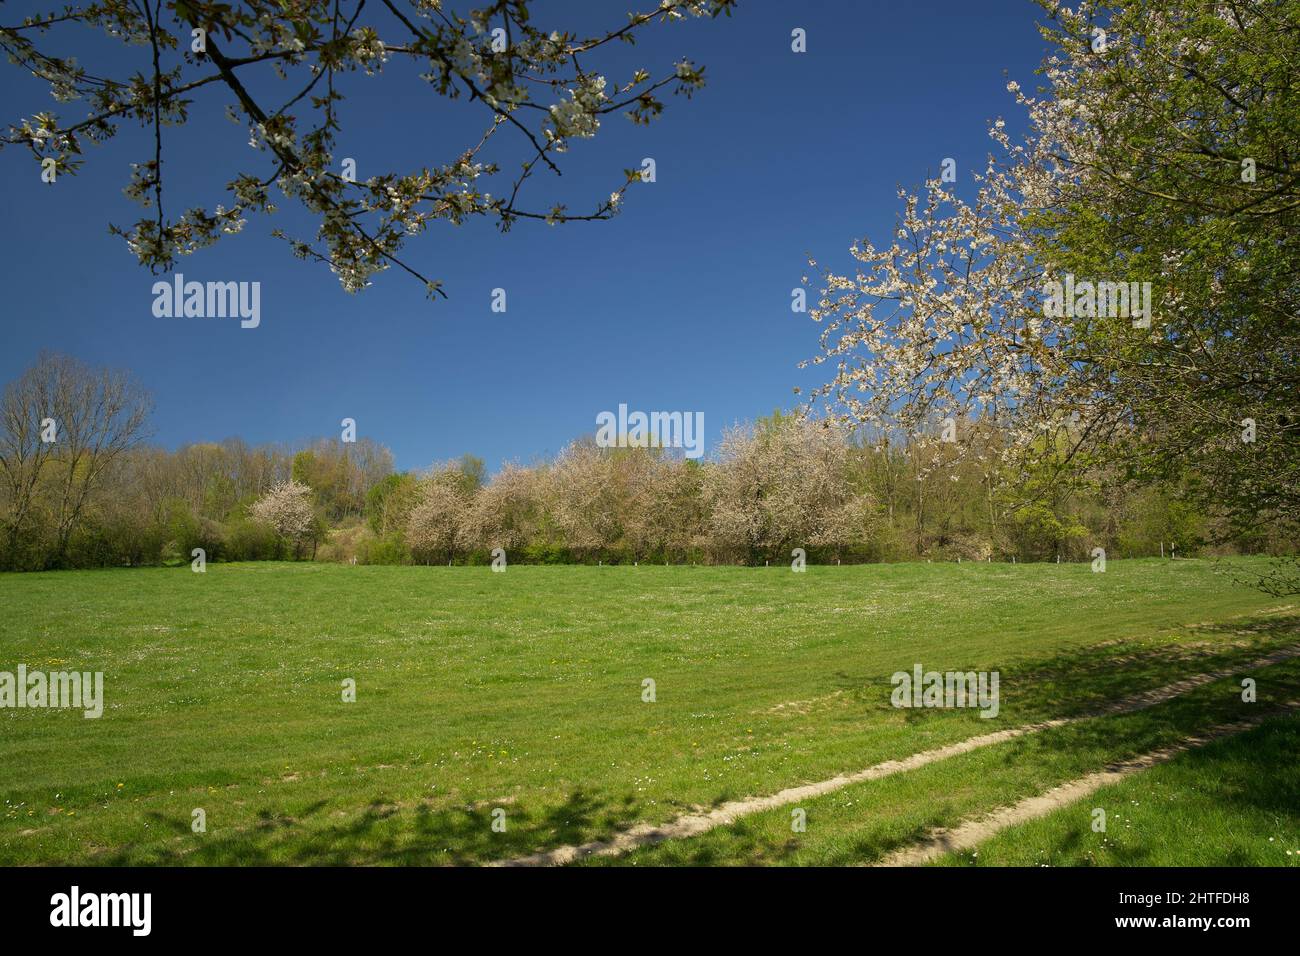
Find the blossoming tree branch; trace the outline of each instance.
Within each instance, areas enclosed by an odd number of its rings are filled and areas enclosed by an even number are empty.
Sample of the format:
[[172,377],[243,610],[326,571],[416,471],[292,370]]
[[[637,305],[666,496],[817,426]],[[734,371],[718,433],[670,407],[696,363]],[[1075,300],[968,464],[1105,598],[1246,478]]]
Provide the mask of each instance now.
[[[1300,364],[1300,228],[1300,175],[1295,158],[1300,125],[1294,78],[1300,55],[1300,17],[1296,5],[1205,0],[1132,0],[1103,7],[1041,0],[1050,52],[1041,66],[1042,88],[1030,94],[1011,81],[1009,89],[1026,113],[1027,135],[1015,142],[1000,119],[989,129],[996,149],[974,176],[973,198],[963,198],[954,178],[932,177],[920,193],[899,192],[903,205],[892,241],[853,243],[854,272],[822,269],[823,289],[809,313],[822,327],[820,352],[806,363],[831,367],[810,402],[857,425],[980,457],[992,480],[1020,483],[1026,492],[1047,492],[1071,480],[1107,485],[1126,479],[1163,482],[1219,511],[1239,528],[1293,526],[1300,513]],[[988,444],[967,440],[989,425],[1004,437],[1003,451],[990,459]]]
[[[646,67],[607,77],[595,61],[655,23],[729,13],[736,0],[668,0],[589,36],[543,28],[533,22],[530,0],[503,0],[460,15],[441,0],[248,0],[238,3],[197,0],[103,0],[75,5],[0,27],[0,44],[11,63],[46,81],[59,104],[84,104],[88,115],[74,117],[47,110],[12,122],[0,145],[27,147],[49,176],[75,173],[85,160],[86,147],[138,127],[146,132],[127,192],[150,213],[129,226],[112,226],[144,266],[155,272],[173,269],[176,259],[242,230],[248,213],[274,213],[272,186],[320,220],[315,239],[292,238],[274,229],[297,257],[327,264],[348,292],[360,291],[379,272],[395,265],[424,283],[430,296],[445,295],[440,282],[401,256],[405,241],[440,220],[458,224],[473,216],[487,217],[504,230],[521,218],[556,223],[610,219],[638,172],[624,169],[588,211],[572,212],[559,202],[529,206],[524,188],[539,175],[560,176],[563,155],[572,140],[594,138],[605,116],[621,113],[637,124],[647,124],[663,111],[665,94],[690,96],[704,84],[704,69],[683,59],[655,75]],[[413,62],[432,96],[467,101],[484,111],[481,137],[452,147],[438,162],[410,171],[386,171],[360,178],[335,151],[341,130],[339,112],[346,84],[379,74],[394,57]],[[227,117],[244,128],[260,166],[234,172],[227,185],[232,201],[167,213],[182,204],[167,191],[166,146],[188,122],[196,96],[224,97]],[[139,51],[140,67],[126,76],[92,74],[59,45],[77,27],[96,29],[106,42]],[[518,151],[519,170],[507,178],[500,162],[487,159],[501,150]],[[273,100],[264,91],[279,84],[283,92]]]

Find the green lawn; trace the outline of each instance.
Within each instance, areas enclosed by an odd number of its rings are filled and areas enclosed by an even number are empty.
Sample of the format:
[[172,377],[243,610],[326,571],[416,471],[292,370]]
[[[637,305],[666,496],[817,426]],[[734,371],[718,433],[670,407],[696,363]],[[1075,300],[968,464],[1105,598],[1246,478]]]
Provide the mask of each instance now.
[[[1067,865],[1300,866],[1300,717],[1279,717],[1250,732],[1211,743],[1093,794],[1081,805],[1063,808],[1046,817],[1007,829],[981,846],[977,855],[953,853],[938,862],[947,865]],[[1093,832],[1090,813],[1097,806],[1107,811],[1106,832]]]
[[[685,810],[820,779],[992,730],[1088,710],[1099,702],[1244,661],[1300,639],[1300,611],[1216,576],[1208,562],[1110,561],[1103,575],[1086,565],[917,564],[789,569],[622,567],[394,568],[299,564],[210,565],[204,576],[179,568],[0,576],[0,668],[103,670],[107,703],[102,720],[85,720],[79,712],[0,709],[0,863],[471,863],[596,838],[641,820],[664,821]],[[1004,776],[984,787],[990,753],[979,752],[907,775],[914,807],[881,817],[893,828],[860,851],[877,850],[958,808],[1010,802],[1027,790],[1109,755],[1215,719],[1225,703],[1205,687],[1185,701],[1060,729],[1060,740],[1022,738]],[[890,706],[890,675],[920,662],[928,670],[999,670],[1001,714],[985,721],[972,710],[898,710]],[[738,844],[692,862],[752,862]],[[206,811],[207,833],[189,829],[195,807]],[[341,701],[343,679],[356,680],[357,702]],[[656,681],[657,702],[641,701],[645,678]],[[808,840],[828,834],[810,810]],[[852,840],[853,820],[841,813],[839,839]],[[1096,723],[1104,727],[1085,739],[1064,734]],[[490,826],[496,807],[506,810],[504,834]],[[1295,678],[1297,668],[1278,664],[1279,680]],[[823,859],[861,862],[838,849]],[[652,862],[666,847],[631,855]]]
[[[874,863],[939,827],[950,827],[1105,768],[1107,764],[1166,747],[1210,725],[1233,722],[1284,701],[1300,698],[1300,660],[1255,671],[1263,690],[1256,704],[1243,705],[1238,681],[1226,678],[1139,713],[1096,718],[1018,738],[885,779],[854,785],[796,806],[805,812],[805,832],[792,831],[792,806],[763,812],[695,838],[667,842],[615,858],[590,858],[586,865],[850,865]],[[1041,852],[1051,841],[1026,842],[1022,831],[1037,832],[1034,824],[1023,824],[991,842],[1000,849],[990,854],[987,842],[974,851],[945,857],[943,863],[1033,865],[1049,862],[1065,864],[1214,865],[1300,865],[1300,853],[1288,858],[1300,832],[1300,806],[1295,743],[1300,721],[1292,717],[1290,734],[1277,739],[1292,746],[1289,756],[1277,743],[1254,753],[1254,764],[1232,781],[1237,798],[1221,803],[1213,826],[1190,802],[1148,802],[1151,816],[1160,818],[1158,842],[1147,843],[1152,827],[1131,833],[1128,801],[1101,796],[1111,789],[1126,790],[1137,782],[1101,791],[1053,815],[1056,855]],[[1058,852],[1090,829],[1093,807],[1108,808],[1110,837],[1123,840],[1127,850],[1099,858]],[[1237,819],[1239,809],[1259,799],[1276,811],[1268,819],[1252,814],[1250,823]],[[1215,797],[1224,781],[1196,781]],[[1103,834],[1084,842],[1084,850],[1102,846]],[[1131,778],[1135,782],[1167,769],[1159,767]],[[1240,753],[1251,754],[1250,743]]]

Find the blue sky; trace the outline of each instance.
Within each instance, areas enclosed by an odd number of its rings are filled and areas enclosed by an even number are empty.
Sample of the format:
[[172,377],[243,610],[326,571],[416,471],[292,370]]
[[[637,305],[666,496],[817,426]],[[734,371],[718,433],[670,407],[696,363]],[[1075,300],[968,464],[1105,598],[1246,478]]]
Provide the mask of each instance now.
[[[254,444],[335,435],[344,416],[393,451],[399,468],[419,468],[469,451],[495,469],[505,460],[533,461],[594,430],[596,414],[625,402],[631,409],[703,411],[710,450],[723,427],[794,403],[793,387],[820,384],[819,370],[795,367],[816,352],[818,325],[790,311],[790,291],[806,272],[806,257],[850,269],[847,247],[857,237],[887,238],[897,211],[896,187],[917,185],[951,155],[963,186],[988,153],[987,122],[1004,115],[1012,132],[1022,127],[1005,78],[1031,88],[1044,45],[1034,25],[1044,14],[1031,0],[810,2],[743,0],[733,17],[654,26],[604,64],[617,79],[644,65],[656,76],[682,56],[705,66],[709,85],[691,101],[670,97],[664,116],[647,129],[611,115],[595,140],[574,142],[561,181],[538,174],[528,187],[534,209],[559,199],[582,212],[619,183],[620,171],[654,157],[658,182],[632,187],[623,214],[611,222],[556,226],[522,221],[506,236],[484,221],[457,228],[441,222],[407,245],[407,261],[444,284],[449,300],[428,301],[416,280],[393,268],[355,297],[344,292],[325,267],[295,260],[269,233],[274,226],[310,238],[311,228],[285,204],[274,217],[250,216],[244,233],[179,261],[186,279],[262,282],[261,326],[247,331],[232,321],[154,318],[150,276],[106,226],[134,222],[141,212],[121,194],[132,162],[151,157],[151,141],[134,127],[89,153],[82,173],[43,187],[30,155],[14,147],[0,151],[0,207],[8,236],[0,268],[9,299],[3,322],[0,379],[10,381],[45,348],[132,371],[154,395],[153,442],[166,447],[239,436]],[[449,162],[482,128],[482,107],[442,101],[396,65],[382,77],[348,84],[339,154],[357,158],[359,176]],[[221,117],[230,94],[214,84],[194,108],[190,127],[166,130],[164,166],[167,212],[229,200],[221,188],[235,169],[261,173],[267,163],[246,146],[246,131]],[[623,22],[625,3],[537,3],[534,21],[589,33]],[[79,118],[12,66],[3,65],[5,122],[50,107]],[[123,62],[111,45],[75,41],[81,62],[94,73]],[[527,155],[518,137],[498,156],[509,171]],[[0,22],[12,23],[37,6],[4,3]],[[507,313],[490,311],[491,289],[507,289]],[[791,53],[790,32],[807,30],[808,53]],[[144,71],[148,49],[130,50]]]

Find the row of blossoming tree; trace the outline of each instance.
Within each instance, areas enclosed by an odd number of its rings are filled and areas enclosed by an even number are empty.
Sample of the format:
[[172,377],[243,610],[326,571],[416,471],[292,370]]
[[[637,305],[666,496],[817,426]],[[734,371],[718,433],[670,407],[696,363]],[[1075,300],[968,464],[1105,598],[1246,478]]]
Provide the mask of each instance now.
[[1059,483],[1081,424],[1067,425],[1030,471],[1003,458],[1016,436],[989,423],[962,419],[936,423],[950,440],[930,441],[926,434],[852,430],[836,422],[778,413],[727,430],[719,447],[703,461],[655,447],[605,448],[591,436],[575,441],[552,460],[507,465],[489,478],[482,462],[470,456],[414,472],[396,472],[389,451],[367,438],[252,447],[237,439],[164,450],[146,444],[149,400],[128,374],[90,367],[65,356],[48,355],[6,389],[0,405],[0,568],[30,569],[188,562],[197,547],[210,561],[303,558],[364,563],[475,563],[502,547],[511,561],[558,562],[789,563],[797,547],[813,562],[901,560],[1077,560],[1101,546],[1112,556],[1190,555],[1199,550],[1287,552],[1295,539],[1217,523],[1213,513],[1190,505],[1186,487],[1170,483],[1142,488],[1124,483],[1116,467],[1097,462],[1086,479]]

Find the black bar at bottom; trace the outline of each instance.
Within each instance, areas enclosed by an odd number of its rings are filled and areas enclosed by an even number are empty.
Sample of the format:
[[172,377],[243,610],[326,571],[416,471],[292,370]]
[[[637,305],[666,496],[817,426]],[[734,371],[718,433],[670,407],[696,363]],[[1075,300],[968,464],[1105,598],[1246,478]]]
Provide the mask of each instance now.
[[860,938],[989,939],[988,935],[1050,928],[1059,939],[1190,936],[1226,943],[1263,929],[1270,937],[1294,927],[1297,874],[1292,869],[749,869],[537,870],[330,868],[310,869],[23,869],[0,870],[0,911],[6,943],[30,937],[114,938],[123,942],[318,942],[335,947],[353,941],[371,944],[393,932],[418,933],[431,942],[474,939],[528,943],[650,940],[690,924],[692,943],[702,935],[764,939],[783,924],[802,935],[849,932]]

